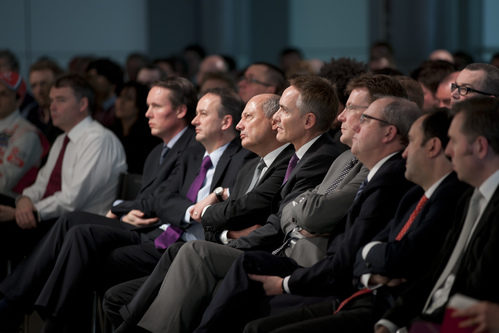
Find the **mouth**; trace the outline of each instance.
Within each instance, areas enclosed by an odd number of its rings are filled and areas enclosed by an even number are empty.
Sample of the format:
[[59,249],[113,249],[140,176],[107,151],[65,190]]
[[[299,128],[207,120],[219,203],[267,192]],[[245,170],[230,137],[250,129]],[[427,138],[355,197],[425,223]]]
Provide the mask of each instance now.
[[241,132],[240,137],[241,140],[245,138],[246,136],[246,135],[242,133]]

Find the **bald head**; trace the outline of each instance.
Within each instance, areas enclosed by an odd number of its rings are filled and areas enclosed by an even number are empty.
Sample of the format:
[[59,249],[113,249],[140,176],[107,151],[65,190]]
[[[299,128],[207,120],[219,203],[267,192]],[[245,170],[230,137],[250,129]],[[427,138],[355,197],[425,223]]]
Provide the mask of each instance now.
[[196,77],[197,82],[200,83],[202,82],[206,73],[211,72],[217,73],[220,72],[228,72],[228,66],[224,58],[218,55],[210,55],[203,59],[200,65],[199,70]]

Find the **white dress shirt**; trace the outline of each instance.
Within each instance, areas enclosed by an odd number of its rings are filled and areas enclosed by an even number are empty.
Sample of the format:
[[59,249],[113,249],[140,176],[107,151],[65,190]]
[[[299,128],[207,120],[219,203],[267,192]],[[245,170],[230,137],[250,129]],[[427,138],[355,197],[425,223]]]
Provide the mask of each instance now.
[[120,173],[125,172],[127,168],[124,149],[118,138],[110,131],[88,116],[71,129],[67,134],[70,140],[65,151],[61,174],[61,190],[46,198],[42,199],[46,189],[50,176],[55,165],[66,134],[59,135],[55,141],[49,153],[48,159],[45,165],[40,171],[34,184],[24,190],[23,194],[32,200],[42,220],[58,217],[64,213],[79,210],[104,215],[110,207],[117,194]]

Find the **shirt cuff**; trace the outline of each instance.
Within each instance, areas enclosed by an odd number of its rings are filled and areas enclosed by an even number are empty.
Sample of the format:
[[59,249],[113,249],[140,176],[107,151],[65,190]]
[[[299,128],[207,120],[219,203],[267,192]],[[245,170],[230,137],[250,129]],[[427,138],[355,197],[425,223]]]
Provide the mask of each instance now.
[[283,291],[287,294],[291,294],[288,283],[289,283],[290,276],[286,276],[283,280],[282,287],[283,287]]
[[190,211],[193,209],[194,205],[190,205],[192,206],[189,206],[186,210],[184,217],[184,222],[190,224],[191,222]]
[[386,328],[391,332],[389,333],[396,333],[398,329],[398,328],[395,324],[388,320],[384,319],[380,319],[375,325],[375,329],[376,329],[380,326],[384,326]]
[[369,252],[375,245],[380,244],[383,242],[375,241],[373,242],[371,242],[365,245],[362,250],[362,257],[365,261]]
[[222,244],[227,245],[229,242],[228,235],[227,237],[228,231],[229,230],[225,230],[221,233],[220,237],[219,237]]

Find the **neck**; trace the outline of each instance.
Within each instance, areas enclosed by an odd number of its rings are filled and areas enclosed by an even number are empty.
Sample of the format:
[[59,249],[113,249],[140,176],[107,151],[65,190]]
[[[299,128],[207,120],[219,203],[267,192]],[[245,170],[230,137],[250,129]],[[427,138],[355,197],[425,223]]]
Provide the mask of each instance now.
[[418,182],[421,187],[426,191],[434,184],[443,177],[453,171],[452,166],[445,156],[440,156],[442,157],[432,163],[427,163],[425,170],[421,170],[420,174],[426,177],[419,182]]
[[478,166],[476,169],[477,173],[474,173],[475,177],[471,180],[469,182],[465,180],[467,182],[471,185],[478,188],[479,187],[491,176],[498,170],[499,170],[499,160],[495,160],[494,163],[482,163],[482,166]]
[[249,149],[251,150],[260,157],[264,157],[268,154],[285,144],[283,144],[275,140],[271,142],[266,142],[266,144],[260,150],[256,149]]
[[365,161],[360,158],[359,159],[363,164],[365,166],[370,170],[371,169],[380,161],[391,154],[401,151],[404,148],[400,146],[391,145],[389,146],[384,146],[375,154],[374,155],[378,158],[374,158],[371,160],[367,160]]
[[183,124],[178,124],[174,129],[170,131],[166,134],[160,137],[161,140],[166,144],[174,137],[183,130],[186,126],[186,125],[182,123]]
[[237,134],[233,133],[229,134],[224,132],[221,137],[220,137],[212,142],[202,142],[203,145],[208,153],[209,154],[233,140]]
[[300,148],[311,140],[320,135],[324,133],[324,132],[315,131],[313,132],[306,132],[306,134],[302,137],[299,138],[290,143],[294,144],[293,145],[295,149],[295,151],[298,151]]

